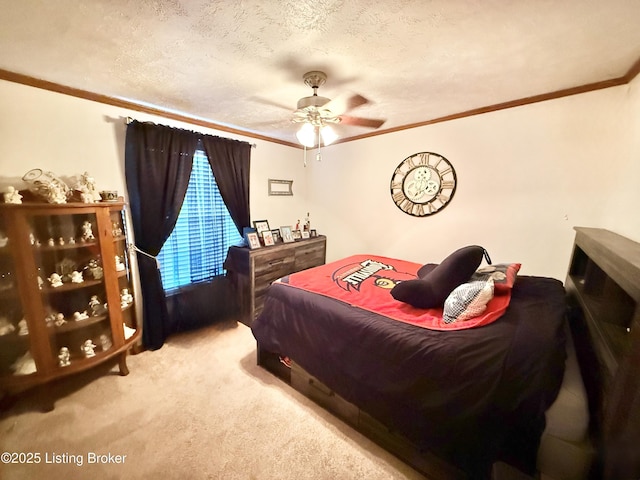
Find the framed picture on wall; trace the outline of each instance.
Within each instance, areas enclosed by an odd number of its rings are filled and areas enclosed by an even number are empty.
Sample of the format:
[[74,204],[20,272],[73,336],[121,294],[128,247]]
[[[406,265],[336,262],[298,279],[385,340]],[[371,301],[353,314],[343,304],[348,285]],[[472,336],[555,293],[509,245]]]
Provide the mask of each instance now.
[[291,226],[284,226],[280,227],[281,236],[284,243],[290,243],[295,241],[293,235]]

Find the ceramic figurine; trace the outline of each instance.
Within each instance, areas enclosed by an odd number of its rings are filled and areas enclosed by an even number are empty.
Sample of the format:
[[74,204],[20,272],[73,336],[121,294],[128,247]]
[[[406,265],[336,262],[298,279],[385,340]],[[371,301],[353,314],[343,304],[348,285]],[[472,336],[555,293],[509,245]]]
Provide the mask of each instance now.
[[62,313],[57,313],[55,316],[55,320],[54,322],[56,326],[61,326],[67,323]]
[[115,222],[112,222],[112,235],[115,237],[121,236],[123,234],[122,229],[117,221],[113,221]]
[[74,283],[82,283],[84,282],[83,275],[81,272],[77,271],[72,271],[71,276],[71,282]]
[[15,326],[5,317],[0,317],[0,336],[6,335],[15,331]]
[[94,178],[87,172],[84,172],[80,177],[80,179],[76,185],[76,189],[81,192],[81,198],[82,202],[87,203],[93,203],[96,199],[95,194],[97,190]]
[[82,226],[82,241],[85,241],[94,240],[95,238],[92,231],[92,226],[90,222],[85,220]]
[[59,366],[61,367],[65,367],[70,365],[70,353],[68,347],[62,347],[59,352],[58,356],[59,362]]
[[71,244],[75,244],[76,242],[74,237],[70,237],[68,243]]
[[76,311],[75,313],[74,311],[73,317],[74,321],[81,321],[89,318],[89,316],[87,312],[86,311],[80,312]]
[[128,307],[132,302],[133,304],[133,297],[129,292],[128,288],[124,288],[121,292],[121,307],[124,308]]
[[103,275],[103,270],[96,259],[91,259],[88,264],[85,268],[86,268],[93,279],[97,280],[102,279]]
[[53,238],[49,238],[47,242],[47,245],[52,247],[55,246],[55,242]]
[[14,371],[14,375],[28,375],[36,372],[37,370],[35,363],[30,351],[27,351],[23,356],[19,358],[12,364],[10,368]]
[[6,193],[4,193],[4,202],[10,204],[21,204],[22,202],[22,195],[13,186],[9,186]]
[[122,258],[120,256],[116,255],[115,257],[116,271],[121,271],[125,270],[125,266],[122,262]]
[[51,313],[45,317],[45,321],[47,325],[47,327],[50,327],[55,324],[56,316],[56,314],[55,313]]
[[5,248],[8,243],[9,239],[8,238],[4,233],[5,232],[0,231],[0,248]]
[[18,322],[18,335],[23,336],[28,335],[29,332],[28,327],[26,320],[24,318]]
[[59,287],[63,285],[62,277],[57,273],[53,273],[48,279],[52,287]]
[[86,358],[94,357],[95,353],[94,349],[96,348],[96,344],[93,344],[92,340],[88,339],[84,343],[81,347],[82,352]]
[[89,305],[91,311],[91,315],[94,316],[98,316],[104,314],[106,310],[106,304],[103,306],[97,296],[98,295],[93,295],[90,300]]
[[57,288],[55,287],[59,287],[63,285],[62,279],[60,275],[56,273],[53,273],[48,279],[52,287]]
[[107,334],[101,334],[100,337],[100,342],[102,350],[103,351],[109,350],[112,346],[112,343]]

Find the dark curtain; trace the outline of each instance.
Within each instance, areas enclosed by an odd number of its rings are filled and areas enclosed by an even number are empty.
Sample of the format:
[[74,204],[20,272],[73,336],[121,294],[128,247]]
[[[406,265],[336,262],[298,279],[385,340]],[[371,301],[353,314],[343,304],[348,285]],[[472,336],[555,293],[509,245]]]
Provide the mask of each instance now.
[[251,147],[250,143],[213,136],[203,136],[202,141],[203,148],[206,154],[221,195],[240,234],[243,232],[243,227],[250,226],[249,189],[250,155]]
[[137,252],[141,284],[143,307],[143,343],[146,348],[153,350],[161,347],[168,334],[169,318],[159,269],[155,258],[174,227],[185,196],[191,172],[194,154],[198,143],[199,135],[190,131],[175,129],[170,127],[134,121],[128,125],[125,144],[125,173],[136,246],[145,253]]

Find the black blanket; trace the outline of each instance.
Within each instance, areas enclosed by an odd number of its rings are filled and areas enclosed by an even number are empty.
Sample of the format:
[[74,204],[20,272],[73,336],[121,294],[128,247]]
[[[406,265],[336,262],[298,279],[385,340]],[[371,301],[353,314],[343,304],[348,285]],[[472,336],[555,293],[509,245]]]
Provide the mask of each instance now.
[[565,356],[564,337],[565,292],[561,282],[548,278],[519,276],[513,288],[511,303],[504,316],[489,325],[473,329],[443,332],[417,327],[348,305],[340,301],[275,283],[270,287],[263,311],[251,328],[260,348],[289,357],[340,395],[380,421],[393,430],[401,433],[421,449],[433,452],[474,477],[480,478],[488,475],[493,462],[503,460],[530,474],[534,473],[540,436],[545,426],[545,412],[556,398],[563,377]]

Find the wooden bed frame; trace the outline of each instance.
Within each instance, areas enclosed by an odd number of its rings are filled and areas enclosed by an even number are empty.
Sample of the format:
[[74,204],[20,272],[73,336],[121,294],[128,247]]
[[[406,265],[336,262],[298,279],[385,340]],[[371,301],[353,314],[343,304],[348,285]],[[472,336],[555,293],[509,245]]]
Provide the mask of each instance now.
[[431,479],[462,479],[466,478],[464,473],[429,452],[421,451],[403,436],[388,429],[385,425],[343,398],[307,372],[292,360],[289,367],[283,363],[278,355],[261,349],[258,344],[257,354],[258,358],[258,364],[278,377],[298,391],[342,420],[364,435],[426,476]]
[[[605,230],[576,227],[576,238],[565,284],[569,309],[569,322],[589,401],[591,442],[596,451],[596,460],[591,467],[590,478],[640,478],[640,343],[640,244]],[[377,420],[342,398],[304,370],[292,360],[288,366],[283,363],[278,355],[264,350],[258,345],[257,360],[260,365],[432,480],[466,478],[464,473],[430,453],[418,449],[406,438],[392,431]],[[494,478],[503,479],[494,469]],[[523,474],[516,478],[527,478]]]

